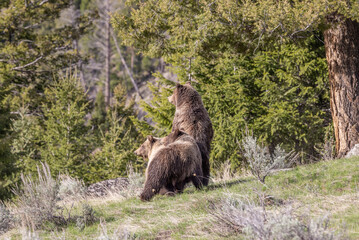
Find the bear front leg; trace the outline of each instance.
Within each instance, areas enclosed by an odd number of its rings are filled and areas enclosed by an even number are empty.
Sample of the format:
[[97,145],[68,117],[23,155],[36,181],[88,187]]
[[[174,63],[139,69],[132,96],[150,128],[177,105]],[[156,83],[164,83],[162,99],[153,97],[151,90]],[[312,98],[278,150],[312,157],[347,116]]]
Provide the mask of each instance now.
[[[170,177],[168,175],[168,170],[167,166],[162,163],[164,162],[160,160],[162,159],[153,159],[147,169],[147,177],[143,191],[140,196],[141,201],[149,201],[154,195],[158,194],[163,187],[169,186],[170,181]],[[172,188],[169,189],[173,189],[173,186]]]
[[172,183],[168,183],[166,186],[161,188],[159,192],[160,195],[174,196],[175,194],[175,189]]
[[143,201],[148,201],[159,191],[157,188],[157,191],[150,186],[148,184],[146,187],[146,184],[140,196],[140,199]]
[[186,181],[186,178],[184,181],[176,182],[175,187],[176,194],[177,193],[182,193],[184,189],[186,183],[190,181]]

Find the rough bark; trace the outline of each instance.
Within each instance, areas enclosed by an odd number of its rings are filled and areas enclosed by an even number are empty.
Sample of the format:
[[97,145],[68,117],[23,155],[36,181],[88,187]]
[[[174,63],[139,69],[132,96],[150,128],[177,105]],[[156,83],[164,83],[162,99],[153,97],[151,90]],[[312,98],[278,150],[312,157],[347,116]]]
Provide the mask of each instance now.
[[345,18],[338,14],[334,13],[327,17],[327,22],[330,26],[324,33],[325,48],[329,71],[330,91],[330,102],[336,142],[336,147],[337,157],[344,157],[350,149],[354,147],[355,144],[359,142],[359,23]]

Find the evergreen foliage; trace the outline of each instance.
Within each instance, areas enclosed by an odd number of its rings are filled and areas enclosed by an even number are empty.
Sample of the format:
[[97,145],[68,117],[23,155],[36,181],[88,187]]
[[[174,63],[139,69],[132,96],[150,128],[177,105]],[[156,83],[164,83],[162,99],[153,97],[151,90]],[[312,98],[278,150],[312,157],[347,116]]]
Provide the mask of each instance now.
[[242,1],[221,0],[215,2],[206,0],[198,1],[188,0],[182,1],[158,0],[131,0],[126,3],[132,7],[129,15],[120,13],[113,19],[113,23],[119,31],[125,44],[133,45],[142,52],[152,56],[165,56],[173,59],[174,55],[188,58],[200,56],[210,58],[214,58],[228,52],[252,54],[253,50],[258,50],[269,43],[281,41],[285,38],[299,38],[313,34],[311,32],[325,29],[325,19],[329,14],[336,12],[354,20],[359,20],[359,3],[355,0],[344,1],[324,0],[290,0],[278,1],[274,0]]
[[[2,100],[11,104],[12,110],[16,110],[23,104],[28,105],[31,112],[38,108],[42,99],[44,88],[49,79],[60,70],[77,63],[80,57],[73,49],[72,41],[79,38],[86,30],[88,26],[88,20],[86,16],[77,19],[77,27],[73,27],[65,25],[61,27],[55,27],[55,21],[59,16],[61,11],[70,6],[71,1],[67,0],[42,2],[38,1],[17,1],[6,1],[2,6],[0,18],[0,28],[2,33],[0,37],[0,81],[5,98]],[[11,101],[7,100],[11,97]]]
[[[10,187],[19,177],[20,171],[25,170],[21,167],[27,166],[28,156],[32,150],[33,138],[25,140],[32,132],[31,128],[27,129],[23,136],[19,132],[22,123],[25,128],[32,121],[37,121],[36,118],[42,115],[41,108],[44,98],[44,92],[47,85],[58,73],[78,62],[83,57],[74,50],[73,40],[79,39],[82,34],[86,32],[89,24],[87,15],[78,17],[74,26],[65,25],[59,26],[55,23],[63,10],[71,6],[72,2],[68,0],[54,1],[16,1],[1,1],[0,6],[0,90],[0,163],[1,167],[0,186],[0,199],[4,198],[3,191],[9,192]],[[21,139],[25,142],[17,142],[14,138]],[[13,130],[10,126],[11,122],[15,124]],[[16,123],[11,121],[15,119]]]
[[[238,144],[246,127],[252,130],[265,144],[273,147],[279,144],[286,150],[302,151],[311,156],[316,155],[314,145],[323,141],[324,132],[330,121],[327,67],[325,61],[324,47],[321,42],[320,34],[313,32],[311,37],[299,44],[283,40],[280,45],[270,40],[267,46],[248,44],[245,35],[238,35],[237,28],[227,21],[222,23],[223,16],[218,16],[215,10],[222,11],[219,7],[224,2],[205,5],[205,1],[198,2],[188,1],[171,3],[165,0],[155,4],[152,0],[145,3],[130,2],[134,5],[130,17],[118,15],[112,20],[125,43],[132,44],[138,48],[145,54],[152,56],[165,55],[167,62],[173,65],[173,69],[182,83],[188,80],[188,76],[194,80],[193,84],[199,92],[210,115],[215,132],[212,144],[211,162],[214,167],[229,159],[234,166],[242,166],[242,158]],[[151,87],[155,99],[149,104],[142,104],[149,117],[156,123],[154,132],[162,135],[171,128],[173,113],[166,98],[170,93],[165,80],[159,80],[158,87]],[[139,128],[148,131],[142,124]],[[250,45],[254,51],[249,53]],[[188,19],[193,20],[190,25]]]
[[[14,165],[13,158],[11,151],[10,145],[11,143],[11,139],[8,131],[10,127],[8,120],[10,113],[9,108],[5,107],[0,107],[0,200],[10,195],[9,186],[12,182],[9,180],[14,170],[16,169]],[[0,97],[1,100],[1,94]]]
[[[30,114],[27,108],[21,108],[17,119],[13,120],[12,127],[13,135],[12,152],[13,156],[15,156],[17,168],[27,173],[35,173],[38,165],[40,161],[46,161],[54,174],[67,172],[73,176],[81,176],[89,154],[92,148],[89,134],[90,132],[90,127],[85,125],[85,116],[90,110],[87,98],[75,75],[67,75],[55,81],[45,89],[45,93],[44,97],[46,100],[40,109],[43,115],[34,115]],[[19,174],[17,174],[13,181],[19,181]]]
[[40,148],[41,156],[49,165],[53,173],[63,172],[67,172],[72,176],[80,176],[86,166],[87,159],[92,146],[89,137],[90,129],[85,124],[85,117],[89,110],[89,102],[75,75],[71,75],[62,77],[51,86],[46,89],[45,93],[46,103],[43,107],[44,115],[44,121],[40,140],[41,144]]
[[126,96],[124,88],[119,84],[114,91],[113,105],[111,107],[107,112],[105,124],[99,129],[100,133],[98,148],[91,154],[90,161],[90,168],[85,174],[85,180],[88,182],[96,182],[108,179],[112,179],[121,176],[125,176],[127,167],[130,164],[137,169],[141,167],[143,163],[140,159],[139,162],[137,158],[133,153],[142,142],[143,138],[136,130],[134,124],[131,119],[135,119],[136,114],[133,109],[134,102],[133,101],[126,106]]
[[[151,135],[160,136],[166,136],[171,132],[173,116],[174,116],[175,108],[168,100],[167,98],[171,95],[173,90],[171,88],[176,84],[164,78],[164,77],[159,74],[155,74],[156,77],[158,77],[157,82],[157,86],[153,84],[149,83],[148,86],[153,96],[153,97],[150,103],[143,101],[140,102],[140,105],[144,110],[147,114],[143,120],[139,120],[133,117],[131,119],[135,124],[137,129],[141,132],[143,136]],[[155,125],[153,127],[149,122],[153,121]]]
[[[45,89],[45,101],[40,109],[43,115],[35,115],[29,114],[26,108],[21,109],[18,118],[12,122],[13,139],[11,151],[15,167],[26,173],[36,173],[39,162],[47,162],[53,174],[66,173],[73,177],[84,179],[87,184],[102,180],[126,175],[126,166],[131,164],[138,169],[142,166],[143,162],[138,160],[133,153],[141,142],[141,136],[136,130],[130,118],[136,116],[133,107],[134,103],[126,104],[126,95],[124,89],[119,85],[114,92],[113,104],[106,113],[102,124],[95,128],[92,121],[87,117],[92,110],[91,105],[76,76],[68,74],[55,81]],[[20,181],[20,174],[14,174],[7,179],[13,184]],[[8,189],[6,184],[3,189]]]
[[[113,56],[111,60],[111,95],[116,95],[116,87],[120,81],[127,91],[127,95],[123,91],[112,100],[113,105],[105,107],[103,94],[100,89],[102,80],[100,63],[104,60],[101,56],[101,42],[92,37],[95,32],[98,36],[99,18],[99,9],[101,1],[82,0],[38,1],[6,1],[0,2],[0,177],[0,200],[9,197],[10,187],[19,182],[21,171],[26,174],[36,172],[36,165],[41,161],[48,162],[53,173],[66,172],[75,177],[85,177],[88,182],[93,182],[97,179],[125,175],[127,162],[132,162],[137,169],[142,163],[137,161],[132,152],[141,137],[132,126],[137,117],[133,110],[134,104],[126,104],[126,98],[132,88],[119,56],[112,45]],[[136,49],[120,45],[122,54],[138,84],[149,78],[151,72],[158,68],[160,63],[157,59],[145,58],[141,55],[136,55]],[[110,155],[100,158],[117,162],[110,168],[93,170],[102,173],[97,177],[88,169],[95,159],[91,153],[95,148],[103,148],[105,144],[107,151],[116,151],[116,160],[109,159]],[[128,10],[124,5],[124,1],[110,1],[118,4],[109,10],[114,11],[119,6],[124,12]],[[63,76],[65,72],[78,68],[77,76]],[[116,144],[110,148],[109,139],[115,140]],[[98,163],[96,168],[106,167],[106,163]],[[77,82],[77,77],[81,83],[81,88]]]
[[97,129],[101,128],[101,126],[105,123],[106,119],[106,108],[104,96],[102,88],[100,87],[95,99],[93,112],[92,113],[92,117],[91,121],[93,126]]
[[[29,172],[36,172],[36,165],[40,159],[40,155],[38,147],[38,142],[41,135],[40,118],[37,116],[29,114],[28,108],[24,107],[19,109],[19,113],[17,118],[12,120],[12,126],[13,138],[11,148],[11,152],[14,158],[16,167],[17,169],[22,170]],[[14,172],[17,173],[13,177],[13,181],[18,182],[20,179],[20,173]]]

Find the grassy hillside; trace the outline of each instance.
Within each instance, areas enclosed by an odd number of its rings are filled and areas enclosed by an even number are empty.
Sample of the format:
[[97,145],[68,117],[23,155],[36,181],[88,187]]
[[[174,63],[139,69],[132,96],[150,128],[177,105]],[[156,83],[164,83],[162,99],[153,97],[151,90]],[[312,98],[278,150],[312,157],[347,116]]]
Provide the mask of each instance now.
[[[62,230],[40,231],[38,236],[42,239],[91,239],[98,238],[102,234],[101,239],[110,239],[115,231],[118,236],[122,234],[143,239],[231,239],[244,238],[240,233],[230,230],[226,231],[211,210],[211,206],[230,196],[241,198],[249,202],[258,202],[259,198],[265,199],[267,211],[275,211],[279,212],[283,209],[291,209],[294,215],[300,217],[305,216],[309,219],[319,219],[328,214],[330,219],[329,227],[337,232],[341,232],[353,239],[359,239],[359,158],[342,159],[308,165],[285,171],[280,171],[268,177],[265,186],[252,177],[242,177],[221,183],[213,183],[201,191],[197,191],[192,187],[187,188],[184,194],[173,197],[157,196],[150,202],[142,202],[136,197],[121,200],[114,197],[105,199],[93,199],[88,201],[93,208],[98,221],[92,225],[85,227],[81,232],[74,223]],[[16,239],[21,237],[19,230],[13,229],[2,237]]]

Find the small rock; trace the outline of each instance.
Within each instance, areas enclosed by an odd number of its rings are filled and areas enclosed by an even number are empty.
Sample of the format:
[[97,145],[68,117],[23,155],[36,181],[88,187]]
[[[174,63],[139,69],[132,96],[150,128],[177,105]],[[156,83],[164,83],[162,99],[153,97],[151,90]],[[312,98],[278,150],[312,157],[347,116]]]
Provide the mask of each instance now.
[[354,156],[358,156],[359,154],[359,144],[357,144],[346,154],[345,158],[353,157]]
[[121,177],[123,178],[119,178],[107,180],[92,184],[93,185],[88,186],[86,194],[89,196],[94,197],[102,197],[106,196],[110,193],[108,192],[113,192],[120,191],[128,187],[129,182],[128,178]]

